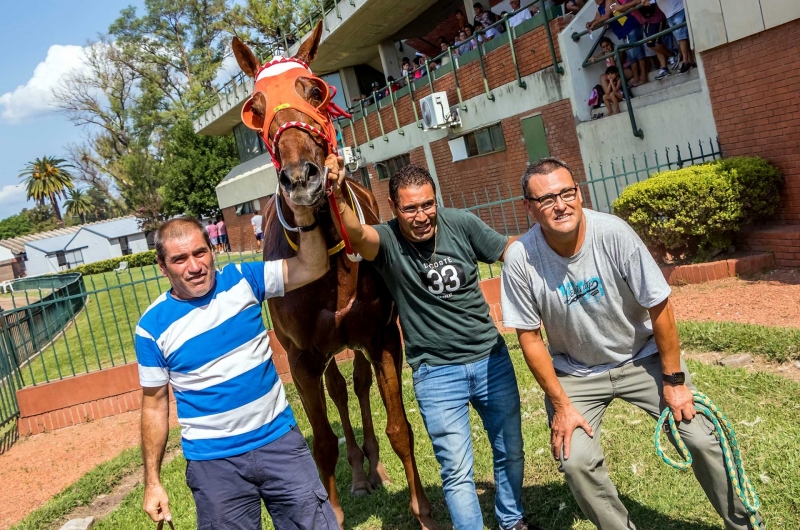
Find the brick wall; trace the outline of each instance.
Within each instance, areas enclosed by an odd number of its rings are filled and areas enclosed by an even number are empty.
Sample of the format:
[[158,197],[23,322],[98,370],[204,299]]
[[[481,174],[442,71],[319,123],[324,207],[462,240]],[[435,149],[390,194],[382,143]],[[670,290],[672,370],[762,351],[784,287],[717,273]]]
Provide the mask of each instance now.
[[[228,236],[232,252],[251,252],[258,249],[251,223],[251,220],[256,213],[237,216],[235,212],[235,205],[222,210],[223,217],[226,224]],[[269,199],[266,197],[259,197],[259,202],[263,208]]]
[[746,38],[702,53],[706,76],[720,143],[726,156],[755,155],[764,157],[781,169],[786,177],[786,185],[779,212],[775,218],[781,224],[800,225],[800,102],[800,56],[797,52],[796,40],[800,32],[800,20],[796,20]]

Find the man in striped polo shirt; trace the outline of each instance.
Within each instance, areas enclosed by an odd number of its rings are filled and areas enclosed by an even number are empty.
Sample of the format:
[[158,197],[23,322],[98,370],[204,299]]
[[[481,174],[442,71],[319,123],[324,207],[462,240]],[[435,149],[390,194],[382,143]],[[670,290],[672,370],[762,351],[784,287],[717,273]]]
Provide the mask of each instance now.
[[195,218],[177,218],[163,224],[156,233],[155,241],[158,265],[172,285],[142,315],[136,329],[136,350],[143,393],[141,433],[145,471],[144,509],[154,521],[171,520],[167,494],[160,481],[160,469],[168,434],[168,382],[174,391],[182,434],[182,448],[187,461],[186,480],[195,498],[198,529],[260,529],[262,498],[277,529],[338,530],[338,524],[307,445],[298,428],[271,357],[272,352],[261,315],[261,302],[317,280],[329,269],[326,248],[312,210],[293,205],[296,223],[303,228],[297,256],[288,260],[231,264],[215,271],[214,256],[208,234]]

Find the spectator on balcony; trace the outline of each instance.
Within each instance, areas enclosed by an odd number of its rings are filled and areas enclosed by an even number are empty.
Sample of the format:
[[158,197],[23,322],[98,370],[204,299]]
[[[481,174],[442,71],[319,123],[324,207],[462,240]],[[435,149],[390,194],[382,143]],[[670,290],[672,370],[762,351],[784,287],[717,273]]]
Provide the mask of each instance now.
[[477,40],[479,44],[487,42],[491,40],[498,35],[497,31],[493,28],[485,29],[482,24],[475,24],[475,32],[477,35]]
[[[620,51],[620,59],[622,63],[622,75],[624,75],[626,80],[629,80],[633,78],[633,74],[628,61],[626,51]],[[611,39],[607,37],[602,37],[599,42],[603,55],[615,52],[615,45]],[[600,77],[600,83],[605,94],[609,93],[611,90],[609,85],[607,73],[604,72]],[[613,55],[606,58],[605,61],[606,68],[611,67],[617,67],[619,73],[619,65],[617,65],[615,57]],[[595,59],[591,59],[592,63],[596,62]]]
[[413,75],[414,79],[419,79],[424,76],[428,74],[425,65],[424,54],[423,56],[419,56],[415,57],[414,61],[415,69]]
[[[488,29],[491,25],[499,20],[498,16],[490,10],[485,10],[480,2],[476,2],[473,6],[475,12],[475,16],[474,23],[476,27],[479,24]],[[491,36],[490,38],[485,40],[490,40]]]
[[619,74],[619,69],[615,66],[609,66],[606,70],[605,76],[608,89],[607,90],[605,85],[603,88],[605,92],[603,96],[603,100],[607,109],[607,115],[609,116],[620,112],[619,102],[624,101],[624,96],[621,85],[621,80]]
[[[679,74],[687,73],[692,67],[696,67],[695,59],[688,38],[688,28],[685,26],[674,31],[672,35],[677,40],[680,51],[681,61],[679,68]],[[686,22],[685,10],[683,0],[658,0],[657,5],[666,18],[669,27],[673,27],[682,24]],[[640,0],[644,6],[649,6],[657,3],[650,0]]]
[[410,59],[407,56],[402,58],[401,70],[400,74],[401,78],[405,78],[407,75],[411,75],[412,67]]
[[448,52],[449,47],[448,42],[444,41],[440,43],[440,49],[442,54],[444,54],[439,60],[442,66],[450,63],[450,60]]
[[566,12],[565,15],[568,14],[575,15],[583,8],[585,4],[585,0],[568,0],[563,4]]
[[[619,0],[625,7],[625,9],[632,9],[631,14],[642,26],[644,35],[648,38],[653,36],[666,29],[666,17],[656,4],[645,6],[642,0]],[[665,45],[663,37],[658,37],[647,41],[646,46],[655,53],[660,67],[655,79],[660,80],[672,74],[671,73],[667,61],[671,54]],[[638,9],[634,9],[639,5],[643,6]]]
[[474,49],[475,49],[475,45],[474,40],[469,37],[467,33],[467,27],[463,28],[465,29],[460,30],[459,35],[458,41],[456,43],[457,49],[459,56],[463,55]]
[[387,76],[388,85],[384,92],[384,97],[389,97],[390,90],[393,93],[400,90],[400,84],[395,80],[393,76]]
[[459,9],[455,11],[455,16],[458,22],[458,27],[461,28],[465,27],[465,26],[468,22],[468,20],[461,9]]
[[509,19],[509,23],[510,27],[515,27],[517,26],[526,20],[530,19],[534,15],[538,13],[538,9],[533,6],[520,11],[520,0],[511,0],[510,3],[511,8],[514,13]]
[[[629,15],[625,15],[608,24],[612,31],[619,40],[628,44],[643,40],[643,32],[641,24],[633,17]],[[627,57],[630,62],[634,78],[630,87],[638,86],[647,82],[647,75],[644,46],[640,44],[627,50]],[[601,26],[612,18],[622,13],[622,5],[615,0],[595,0],[597,7],[597,13],[592,21],[586,24],[587,31],[592,31],[596,28]]]

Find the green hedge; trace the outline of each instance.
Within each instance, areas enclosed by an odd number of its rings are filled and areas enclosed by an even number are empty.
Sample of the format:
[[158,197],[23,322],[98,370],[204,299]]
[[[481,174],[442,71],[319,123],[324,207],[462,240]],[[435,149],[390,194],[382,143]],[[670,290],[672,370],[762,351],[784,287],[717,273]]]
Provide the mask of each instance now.
[[151,250],[143,252],[121,257],[91,263],[72,268],[61,273],[70,273],[79,272],[86,275],[98,274],[113,271],[119,267],[120,262],[124,261],[128,261],[128,268],[133,268],[156,264],[156,254],[155,250]]
[[614,212],[629,223],[650,248],[668,250],[674,255],[703,258],[713,255],[730,246],[734,232],[755,219],[773,214],[779,205],[783,177],[781,172],[760,157],[737,157],[660,173],[626,188],[613,204]]

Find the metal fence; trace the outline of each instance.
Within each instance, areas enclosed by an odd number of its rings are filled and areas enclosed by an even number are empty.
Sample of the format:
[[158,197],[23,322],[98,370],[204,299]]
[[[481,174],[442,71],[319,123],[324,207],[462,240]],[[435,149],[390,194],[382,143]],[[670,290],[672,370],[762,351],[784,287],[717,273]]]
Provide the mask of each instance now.
[[[22,293],[26,302],[23,307],[17,307],[17,296],[12,295],[10,299],[11,308],[0,313],[0,427],[18,414],[15,391],[24,385],[19,373],[19,367],[26,365],[42,349],[63,331],[65,326],[83,309],[85,301],[84,286],[79,273],[55,276],[17,280],[12,285],[15,292]],[[36,301],[30,304],[32,292]]]
[[611,213],[613,203],[627,186],[645,180],[651,176],[662,171],[678,169],[700,163],[710,162],[722,157],[722,150],[718,140],[709,138],[706,144],[700,139],[694,148],[690,142],[683,151],[678,144],[673,150],[666,146],[661,153],[655,149],[650,157],[644,151],[638,156],[634,154],[627,158],[612,159],[608,165],[598,164],[597,169],[590,165],[587,168],[587,180],[579,179],[579,183],[585,192],[589,193],[593,210]]
[[[136,323],[148,306],[170,286],[168,280],[162,276],[156,265],[86,276],[75,273],[19,281],[14,284],[15,295],[11,302],[15,307],[0,316],[0,427],[18,415],[15,393],[18,389],[135,361],[134,340]],[[260,254],[237,254],[218,255],[217,264],[237,263],[249,259],[260,259]],[[271,328],[271,322],[264,306],[263,317],[267,326]]]

